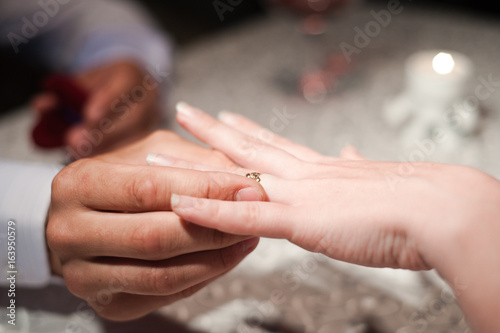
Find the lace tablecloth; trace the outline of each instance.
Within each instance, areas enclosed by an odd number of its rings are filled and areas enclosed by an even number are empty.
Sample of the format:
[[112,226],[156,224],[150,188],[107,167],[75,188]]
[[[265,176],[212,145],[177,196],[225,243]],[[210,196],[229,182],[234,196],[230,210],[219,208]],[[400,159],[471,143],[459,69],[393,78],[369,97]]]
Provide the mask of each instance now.
[[[413,53],[423,49],[450,49],[464,53],[475,63],[477,76],[500,78],[497,60],[500,53],[500,22],[459,13],[427,10],[414,3],[402,1],[403,9],[359,54],[354,54],[351,71],[321,103],[309,104],[295,89],[301,68],[312,68],[329,53],[338,53],[342,42],[353,43],[356,27],[363,27],[374,18],[370,12],[385,9],[383,4],[356,4],[343,16],[329,19],[326,34],[312,38],[306,38],[297,32],[295,19],[279,13],[255,20],[180,50],[174,90],[169,98],[170,110],[179,99],[196,105],[215,115],[220,110],[229,110],[241,113],[267,127],[279,120],[282,125],[274,129],[280,134],[329,155],[336,155],[347,142],[357,147],[370,159],[401,160],[404,156],[398,145],[399,132],[389,128],[381,117],[383,102],[402,90],[404,60]],[[17,331],[28,328],[34,332],[70,332],[295,332],[392,332],[405,333],[428,332],[468,332],[467,325],[448,288],[433,274],[391,270],[367,269],[339,263],[308,253],[282,241],[263,240],[259,247],[237,269],[193,296],[138,321],[124,324],[97,321],[80,300],[70,296],[64,287],[53,286],[44,290],[19,292],[16,300],[27,310],[19,312]],[[486,114],[480,134],[472,139],[480,143],[481,154],[475,165],[498,177],[499,148],[498,113],[500,94],[494,90],[491,97],[481,102]],[[0,147],[3,157],[35,160],[42,156],[17,134],[29,128],[30,117],[25,110],[0,121],[0,140],[14,143]],[[61,156],[44,154],[43,159],[56,160]],[[5,304],[6,292],[0,291],[0,304]],[[170,121],[168,127],[179,130],[177,125]],[[0,326],[0,332],[5,332],[7,326]],[[479,82],[473,81],[471,89]]]

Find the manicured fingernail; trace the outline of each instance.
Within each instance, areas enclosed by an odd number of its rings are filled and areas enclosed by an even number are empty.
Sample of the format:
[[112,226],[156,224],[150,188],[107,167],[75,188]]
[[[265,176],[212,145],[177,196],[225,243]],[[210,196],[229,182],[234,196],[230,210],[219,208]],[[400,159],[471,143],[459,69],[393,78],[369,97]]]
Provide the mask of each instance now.
[[260,201],[262,197],[261,193],[254,188],[250,187],[246,188],[244,188],[238,191],[235,198],[236,201]]
[[170,166],[174,164],[175,160],[175,159],[167,155],[164,155],[155,153],[151,153],[147,155],[146,161],[148,165],[161,166]]
[[170,203],[172,208],[176,207],[179,211],[192,209],[196,207],[197,208],[203,208],[201,203],[199,202],[197,198],[195,198],[187,196],[180,196],[176,194],[172,194],[171,197]]
[[200,111],[184,102],[179,102],[176,106],[176,108],[177,112],[185,116],[190,117],[195,117],[201,114],[201,112]]
[[179,202],[179,195],[175,194],[172,194],[171,196],[170,203],[172,208],[178,206]]
[[146,158],[146,163],[149,165],[155,165],[156,163],[157,154],[155,153],[149,153]]
[[218,113],[218,118],[220,121],[229,125],[237,125],[238,123],[238,119],[231,113],[227,111],[222,111]]
[[249,239],[240,243],[239,242],[240,246],[239,250],[243,253],[249,252],[249,250],[253,250],[257,245],[259,242],[259,238],[251,238],[253,239]]

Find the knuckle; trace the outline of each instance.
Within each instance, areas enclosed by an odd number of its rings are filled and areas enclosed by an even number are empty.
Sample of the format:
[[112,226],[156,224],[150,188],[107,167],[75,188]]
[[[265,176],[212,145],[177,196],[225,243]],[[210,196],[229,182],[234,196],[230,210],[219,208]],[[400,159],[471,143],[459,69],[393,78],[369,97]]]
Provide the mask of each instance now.
[[229,190],[228,192],[224,185],[229,183],[229,179],[228,175],[221,173],[215,174],[210,174],[207,179],[206,186],[205,197],[212,199],[227,199]]
[[261,219],[261,212],[259,206],[254,204],[248,204],[242,212],[242,218],[244,221],[248,221],[249,224],[253,221],[260,221]]
[[148,257],[161,255],[161,254],[166,252],[166,246],[168,243],[164,241],[165,232],[160,232],[154,226],[154,224],[146,223],[136,225],[129,237],[131,241],[131,247],[135,249],[138,253],[144,256]]
[[66,190],[70,190],[73,186],[67,186],[72,184],[74,180],[76,175],[75,171],[82,163],[80,160],[69,165],[61,170],[55,177],[52,182],[52,196],[64,195],[66,192]]
[[156,208],[157,200],[158,188],[155,181],[154,176],[150,174],[140,174],[131,179],[128,188],[131,199],[138,209],[152,209]]
[[89,169],[89,160],[83,159],[72,163],[61,170],[56,176],[52,182],[51,191],[51,203],[57,205],[61,203],[67,203],[67,201],[76,195],[82,196],[83,197],[91,195],[91,186],[88,186],[91,176]]
[[46,234],[47,244],[50,249],[56,253],[61,253],[66,254],[70,253],[75,243],[75,238],[74,234],[69,227],[67,221],[51,214],[48,220],[46,230]]
[[67,168],[64,168],[56,175],[52,182],[51,189],[52,202],[60,196],[63,196],[64,192],[64,190],[68,188],[66,185],[67,184],[69,179],[70,179],[68,173]]
[[145,270],[143,280],[147,282],[145,288],[149,291],[153,292],[158,295],[168,295],[172,294],[176,284],[176,281],[180,281],[177,276],[178,273],[175,273],[173,269],[168,270],[162,267],[153,266],[149,270]]

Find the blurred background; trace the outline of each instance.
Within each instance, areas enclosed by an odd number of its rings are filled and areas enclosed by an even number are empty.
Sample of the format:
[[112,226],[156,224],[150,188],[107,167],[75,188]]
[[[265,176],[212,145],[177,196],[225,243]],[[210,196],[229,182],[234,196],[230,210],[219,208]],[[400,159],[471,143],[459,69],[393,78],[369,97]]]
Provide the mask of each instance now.
[[[228,11],[222,21],[213,6],[218,2],[188,0],[184,1],[180,0],[176,0],[165,2],[161,2],[149,0],[141,1],[153,14],[158,20],[164,29],[174,35],[180,45],[184,45],[221,30],[230,28],[236,24],[256,17],[269,15],[270,9],[264,0],[241,1],[241,3],[234,7],[234,11]],[[427,0],[421,0],[411,4],[411,1],[401,1],[402,4],[410,4],[413,6],[428,8],[430,10],[460,12],[476,15],[482,17],[496,18],[500,9],[500,4],[491,1],[483,0],[474,1],[470,0],[439,0],[435,1]],[[387,3],[387,1],[381,0],[366,0],[365,3],[377,5]],[[220,4],[230,4],[226,1],[221,1]],[[186,24],[188,22],[195,24]]]
[[[487,0],[423,1],[345,0],[219,1],[176,0],[162,2],[146,0],[140,2],[154,18],[162,31],[172,37],[175,52],[173,70],[162,107],[166,116],[160,125],[190,137],[173,122],[173,105],[182,99],[215,115],[221,110],[237,111],[281,135],[334,157],[347,144],[353,144],[369,159],[411,162],[423,160],[470,165],[500,177],[500,65],[500,4]],[[27,292],[18,299],[26,305],[26,321],[39,332],[59,332],[69,322],[76,322],[89,332],[297,332],[469,332],[461,311],[449,296],[449,289],[433,272],[419,273],[385,269],[368,269],[327,260],[304,252],[285,242],[266,241],[236,270],[189,299],[175,304],[137,322],[125,325],[96,321],[90,327],[78,312],[79,300],[72,298],[62,286]],[[45,68],[29,66],[6,48],[1,53],[0,82],[0,157],[33,161],[65,162],[68,156],[64,150],[42,150],[33,145],[29,134],[34,122],[28,102],[40,89],[42,80],[50,73]],[[270,290],[285,291],[286,303],[269,304]],[[299,287],[291,288],[289,276],[295,277]]]
[[[181,49],[210,36],[238,26],[250,20],[257,20],[271,15],[272,10],[266,0],[235,1],[236,6],[230,4],[226,1],[218,1],[174,0],[166,2],[161,2],[150,0],[142,0],[141,4],[146,7],[164,31],[168,32],[174,39],[177,46]],[[2,78],[9,77],[8,81],[4,79],[1,84],[0,95],[3,102],[0,109],[4,111],[11,110],[15,107],[25,103],[27,99],[40,90],[40,80],[46,73],[40,68],[26,68],[26,64],[21,61],[6,48],[0,48],[0,55],[2,62],[11,65],[0,67]],[[424,8],[429,11],[468,15],[480,20],[497,20],[500,12],[500,4],[486,0],[439,0],[435,1],[423,0],[413,2],[403,0],[401,4],[407,4],[414,8]],[[383,0],[365,0],[364,3],[376,6],[387,2]],[[218,4],[222,4],[219,11],[214,7]],[[354,0],[350,2],[361,2],[358,0]],[[6,89],[7,85],[13,89]],[[21,75],[28,72],[30,75]]]

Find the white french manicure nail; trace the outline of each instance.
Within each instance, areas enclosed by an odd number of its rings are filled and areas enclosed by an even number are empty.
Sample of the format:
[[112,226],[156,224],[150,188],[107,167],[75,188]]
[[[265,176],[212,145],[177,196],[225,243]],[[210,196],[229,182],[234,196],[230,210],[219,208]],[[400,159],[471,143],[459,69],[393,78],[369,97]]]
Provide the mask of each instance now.
[[155,153],[151,153],[147,155],[146,161],[148,165],[159,166],[171,166],[175,163],[175,159],[170,156]]
[[170,203],[172,208],[178,205],[179,203],[179,195],[175,194],[172,194],[171,196]]
[[229,125],[237,125],[238,123],[238,121],[236,117],[231,113],[227,111],[222,111],[218,113],[218,119],[222,122]]
[[149,165],[155,165],[156,163],[157,154],[155,153],[149,153],[146,158],[146,163]]
[[190,117],[194,117],[198,115],[199,113],[197,110],[188,104],[184,102],[179,102],[178,104],[177,102],[176,108],[177,112],[185,116]]

